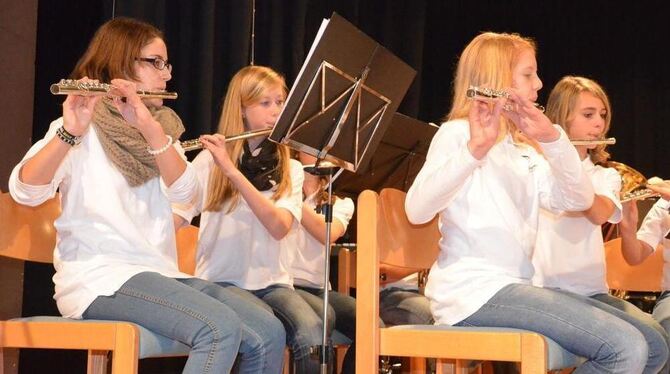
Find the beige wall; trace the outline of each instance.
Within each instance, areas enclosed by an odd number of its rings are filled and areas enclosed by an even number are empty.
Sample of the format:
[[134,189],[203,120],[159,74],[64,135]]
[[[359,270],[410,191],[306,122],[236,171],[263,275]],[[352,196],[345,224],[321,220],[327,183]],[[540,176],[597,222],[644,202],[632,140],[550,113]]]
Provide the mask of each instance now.
[[[0,190],[7,191],[7,181],[12,168],[21,158],[31,144],[33,117],[33,96],[35,72],[35,57],[37,14],[37,0],[0,0],[0,70],[2,78],[0,84]],[[20,315],[21,311],[23,284],[23,263],[0,257],[0,318],[4,319]],[[8,374],[18,373],[18,353],[12,350],[5,353],[2,371]]]

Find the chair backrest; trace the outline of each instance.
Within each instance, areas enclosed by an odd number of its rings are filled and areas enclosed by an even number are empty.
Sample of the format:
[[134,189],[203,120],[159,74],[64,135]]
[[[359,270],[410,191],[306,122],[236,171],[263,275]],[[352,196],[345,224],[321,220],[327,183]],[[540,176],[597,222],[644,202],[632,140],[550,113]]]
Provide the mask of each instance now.
[[[429,222],[421,225],[415,225],[410,223],[407,217],[404,204],[406,195],[403,191],[391,188],[381,189],[380,194],[373,196],[378,207],[376,216],[379,253],[380,280],[384,283],[389,283],[397,281],[415,272],[430,268],[436,259],[439,252],[438,244],[440,237],[437,222],[437,216]],[[356,251],[352,252],[342,248],[339,253],[338,274],[338,292],[349,294],[349,287],[355,287],[356,279]],[[368,195],[371,200],[372,195]]]
[[[25,206],[15,202],[9,193],[0,193],[0,249],[0,255],[26,261],[53,263],[53,254],[56,242],[56,231],[53,224],[55,220],[61,213],[60,198],[58,194],[53,198],[36,207]],[[193,274],[195,269],[195,256],[198,234],[198,227],[190,225],[180,229],[177,233],[178,261],[180,270],[188,274]]]
[[197,245],[199,228],[193,225],[189,225],[179,229],[176,234],[177,248],[178,264],[180,271],[191,275],[195,274]]
[[345,247],[341,247],[338,252],[338,260],[337,275],[338,285],[337,292],[347,295],[351,295],[351,288],[356,288],[356,274],[357,262],[356,251]]
[[393,189],[384,189],[378,194],[371,190],[365,190],[358,196],[357,213],[357,257],[356,280],[357,302],[356,310],[357,342],[356,357],[357,365],[367,365],[371,360],[374,367],[379,351],[380,334],[379,329],[379,311],[380,263],[390,266],[407,268],[413,271],[429,268],[436,259],[439,236],[436,219],[425,225],[412,225],[407,219],[404,208],[405,192]]
[[410,268],[414,271],[430,268],[435,261],[439,252],[438,244],[440,237],[437,222],[437,216],[429,222],[421,225],[415,225],[409,222],[405,209],[405,201],[406,193],[400,190],[387,188],[379,192],[377,219],[379,223],[377,227],[380,253],[380,261],[383,265],[399,267]]
[[53,253],[56,241],[56,232],[53,224],[55,219],[61,214],[60,199],[59,195],[36,207],[30,207],[16,203],[9,193],[1,193],[0,198],[0,255],[23,260],[46,263],[51,263],[53,259]]
[[629,266],[623,257],[621,246],[621,237],[607,241],[605,246],[607,282],[610,289],[626,291],[647,291],[656,292],[661,290],[661,283],[664,261],[662,248],[658,249],[640,264],[635,266]]

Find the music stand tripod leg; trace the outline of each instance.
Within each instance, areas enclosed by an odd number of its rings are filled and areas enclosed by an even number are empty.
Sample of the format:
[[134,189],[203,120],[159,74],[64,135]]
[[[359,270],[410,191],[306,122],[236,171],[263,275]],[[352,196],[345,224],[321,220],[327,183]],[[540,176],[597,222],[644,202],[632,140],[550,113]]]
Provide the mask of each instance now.
[[328,182],[328,197],[326,202],[321,205],[321,212],[324,216],[324,220],[326,228],[326,232],[324,248],[325,261],[324,262],[324,278],[323,285],[324,291],[323,302],[322,323],[323,328],[321,345],[312,347],[312,352],[318,353],[320,361],[320,369],[321,374],[328,374],[328,368],[332,358],[330,353],[332,345],[330,341],[330,336],[328,326],[329,289],[330,265],[330,248],[333,204],[332,203],[332,186],[333,170],[336,168],[332,166],[319,166],[318,158],[315,166],[304,168],[309,173],[321,176],[327,176]]

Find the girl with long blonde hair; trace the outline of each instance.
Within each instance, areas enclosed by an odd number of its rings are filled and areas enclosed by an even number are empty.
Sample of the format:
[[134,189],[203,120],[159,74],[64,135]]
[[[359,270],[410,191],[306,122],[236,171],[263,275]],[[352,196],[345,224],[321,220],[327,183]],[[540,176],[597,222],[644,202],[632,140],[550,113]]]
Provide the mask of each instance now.
[[298,373],[313,373],[319,371],[319,359],[310,355],[310,349],[321,342],[322,322],[319,311],[314,311],[294,289],[289,267],[295,250],[290,234],[299,225],[302,215],[302,195],[303,173],[301,165],[298,161],[290,159],[287,149],[270,141],[266,135],[235,142],[226,142],[225,137],[243,132],[269,129],[274,126],[282,109],[286,95],[286,86],[283,78],[270,68],[261,66],[248,66],[237,72],[231,80],[224,101],[217,134],[204,136],[200,139],[205,149],[193,161],[204,194],[198,202],[189,206],[175,206],[175,213],[188,221],[201,212],[198,247],[196,261],[196,275],[230,289],[247,290],[251,293],[240,292],[251,301],[267,303],[283,323],[287,334],[287,343],[293,354],[295,368]]
[[[622,182],[619,173],[605,164],[609,156],[603,144],[575,145],[583,166],[594,187],[595,197],[590,207],[581,212],[553,212],[542,208],[540,215],[536,245],[533,254],[534,275],[533,284],[544,287],[566,291],[572,294],[583,296],[579,299],[626,321],[637,328],[645,337],[649,350],[649,357],[643,373],[658,373],[668,360],[667,333],[657,321],[631,303],[610,294],[606,278],[605,252],[601,225],[607,222],[618,224],[622,217],[622,207],[619,197]],[[597,140],[605,137],[610,127],[611,117],[611,107],[606,94],[598,83],[588,78],[573,76],[565,76],[554,86],[547,103],[547,115],[553,122],[561,124],[570,139]]]
[[[593,203],[593,188],[581,165],[577,152],[560,126],[554,125],[533,103],[542,84],[538,76],[534,42],[515,34],[485,32],[475,37],[464,50],[460,58],[454,82],[454,101],[447,122],[442,125],[432,140],[426,161],[407,194],[405,205],[409,220],[417,224],[428,222],[437,214],[440,220],[440,253],[430,272],[425,291],[437,324],[517,328],[534,331],[554,340],[567,350],[587,360],[577,368],[576,373],[626,373],[641,372],[647,360],[647,346],[641,333],[632,325],[584,302],[559,292],[530,285],[533,272],[531,259],[536,237],[540,207],[554,210],[583,211]],[[508,98],[466,100],[465,90],[471,85],[506,90]]]

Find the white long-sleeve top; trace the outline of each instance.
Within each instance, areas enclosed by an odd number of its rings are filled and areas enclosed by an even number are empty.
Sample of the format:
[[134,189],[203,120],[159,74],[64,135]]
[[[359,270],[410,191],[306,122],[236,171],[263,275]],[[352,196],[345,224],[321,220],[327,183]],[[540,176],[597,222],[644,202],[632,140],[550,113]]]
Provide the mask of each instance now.
[[414,223],[425,223],[439,213],[440,253],[431,269],[425,293],[431,301],[431,308],[437,324],[455,324],[474,313],[504,286],[514,283],[529,284],[533,273],[531,256],[535,241],[540,207],[555,210],[579,211],[587,209],[593,202],[593,188],[581,165],[578,154],[559,125],[560,138],[554,142],[541,144],[546,160],[530,146],[515,143],[509,135],[491,148],[486,156],[480,160],[475,159],[468,150],[469,126],[467,120],[455,120],[443,124],[433,139],[424,165],[407,194],[405,205],[409,220]]
[[130,187],[123,176],[107,157],[92,125],[83,137],[81,144],[72,148],[59,166],[50,184],[36,186],[23,183],[19,180],[19,171],[24,164],[53,138],[63,122],[61,117],[51,124],[45,137],[33,145],[23,159],[12,171],[9,182],[10,193],[18,203],[35,206],[55,196],[56,192],[60,190],[62,213],[54,223],[57,233],[57,241],[54,253],[55,283],[55,299],[60,312],[64,317],[79,318],[96,297],[113,295],[129,278],[141,272],[151,271],[175,278],[186,278],[191,276],[179,272],[177,265],[176,244],[170,201],[186,203],[196,198],[199,191],[194,171],[188,163],[185,171],[170,187],[166,187],[158,176],[137,187]]
[[[229,282],[248,290],[264,289],[272,285],[280,284],[292,287],[293,280],[289,271],[295,249],[293,236],[302,216],[302,185],[304,177],[301,164],[296,160],[290,159],[290,169],[291,187],[286,195],[274,202],[275,206],[289,211],[294,217],[292,228],[286,236],[280,240],[275,239],[256,216],[242,197],[233,211],[227,212],[228,208],[226,204],[218,211],[203,211],[209,184],[209,177],[213,168],[217,167],[209,151],[201,151],[192,162],[203,192],[199,201],[190,206],[178,204],[173,205],[173,212],[189,221],[197,215],[201,214],[195,273],[197,277],[216,282]],[[273,195],[273,190],[261,192],[269,199]]]
[[[325,245],[320,241],[309,233],[301,224],[296,230],[295,241],[295,254],[290,270],[294,279],[294,284],[307,287],[322,288],[324,280]],[[346,198],[342,199],[338,198],[333,205],[333,220],[337,220],[346,230],[354,212],[354,204],[351,198]],[[312,198],[304,202],[313,209],[316,205]]]
[[[593,223],[582,214],[572,214],[568,212],[556,213],[541,209],[536,245],[533,255],[533,263],[535,270],[533,284],[538,286],[561,289],[588,296],[609,292],[606,278],[606,271],[604,245],[601,226]],[[621,188],[621,177],[615,169],[596,165],[587,157],[582,164],[592,183],[596,194],[606,197],[614,203],[615,209],[607,221],[616,225],[621,219],[621,211],[622,207],[618,196]]]
[[663,271],[662,285],[661,286],[663,290],[670,290],[670,240],[666,238],[670,230],[670,202],[661,198],[654,204],[647,214],[637,233],[637,238],[647,243],[655,251],[660,243],[663,243],[663,257],[665,261]]

